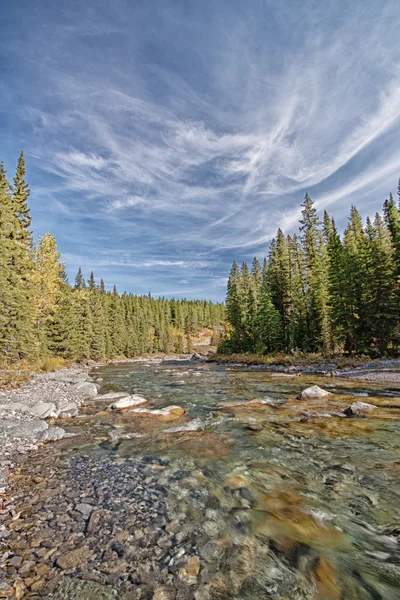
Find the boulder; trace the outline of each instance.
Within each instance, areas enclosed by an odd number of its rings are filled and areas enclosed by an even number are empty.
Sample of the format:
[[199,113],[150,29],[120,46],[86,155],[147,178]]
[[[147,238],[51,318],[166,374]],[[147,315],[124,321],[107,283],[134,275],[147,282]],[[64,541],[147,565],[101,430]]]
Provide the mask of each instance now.
[[74,402],[69,402],[63,401],[65,402],[59,402],[57,406],[58,412],[58,416],[62,418],[65,417],[74,417],[78,416],[78,408],[76,403]]
[[365,416],[375,409],[377,407],[374,405],[358,401],[354,403],[343,411],[345,415],[349,417],[356,416]]
[[48,424],[43,420],[35,419],[28,421],[13,420],[7,419],[2,419],[0,422],[0,433],[4,431],[11,433],[14,437],[23,439],[36,440],[40,437],[42,433],[48,429]]
[[162,409],[137,408],[130,411],[131,414],[138,417],[145,417],[159,419],[165,421],[169,421],[178,419],[185,414],[185,410],[181,407],[172,405]]
[[123,412],[128,411],[136,407],[145,405],[149,402],[143,397],[135,394],[133,395],[124,397],[114,402],[107,407],[107,410],[113,410],[119,412]]
[[27,412],[33,416],[43,419],[54,417],[58,417],[58,413],[56,405],[54,403],[40,402],[29,408],[28,407]]
[[295,399],[319,399],[327,396],[331,393],[323,389],[316,385],[315,385],[303,390],[303,392]]
[[92,397],[97,396],[97,388],[95,384],[93,382],[85,380],[74,385],[72,387],[73,390],[79,393],[79,395],[87,397]]
[[65,430],[59,427],[50,427],[50,428],[43,432],[40,436],[40,441],[42,442],[55,441],[59,440],[63,438],[67,435],[73,435],[71,434],[66,434]]

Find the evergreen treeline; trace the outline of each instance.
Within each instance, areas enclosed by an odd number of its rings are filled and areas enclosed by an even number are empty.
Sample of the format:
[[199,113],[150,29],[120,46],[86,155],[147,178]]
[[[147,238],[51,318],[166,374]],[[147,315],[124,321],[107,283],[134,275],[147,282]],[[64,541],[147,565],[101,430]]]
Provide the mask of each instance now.
[[[270,245],[269,254],[262,266],[255,257],[250,268],[245,262],[240,269],[235,261],[229,276],[226,305],[230,331],[220,350],[227,352],[246,352],[269,353],[277,351],[290,352],[294,351],[331,353],[340,352],[395,352],[400,344],[400,207],[391,195],[384,203],[382,215],[377,213],[373,220],[367,217],[365,225],[355,205],[351,207],[349,221],[342,237],[339,233],[334,220],[325,212],[321,221],[310,197],[306,194],[302,207],[299,234],[285,236],[280,229]],[[400,203],[400,181],[398,191]]]
[[13,182],[9,183],[3,162],[0,166],[0,359],[11,360],[24,358],[31,359],[52,354],[71,359],[100,359],[116,357],[130,357],[144,353],[192,351],[191,336],[197,334],[201,328],[223,325],[226,307],[202,301],[154,299],[150,296],[119,295],[115,287],[113,292],[106,292],[103,280],[97,285],[92,271],[87,282],[80,268],[73,287],[68,282],[54,237],[49,233],[40,238],[36,247],[33,242],[31,230],[31,218],[28,203],[30,191],[25,179],[26,173],[24,156],[21,152]]

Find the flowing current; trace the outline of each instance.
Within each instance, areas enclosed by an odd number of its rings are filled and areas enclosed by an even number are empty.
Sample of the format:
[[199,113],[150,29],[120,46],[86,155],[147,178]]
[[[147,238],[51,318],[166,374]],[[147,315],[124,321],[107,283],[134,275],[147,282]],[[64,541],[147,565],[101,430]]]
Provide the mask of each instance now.
[[[184,408],[186,414],[174,420],[105,412],[106,401],[89,401],[80,416],[69,427],[70,432],[80,434],[43,449],[30,459],[33,477],[39,478],[40,491],[27,499],[31,515],[43,520],[39,548],[44,548],[39,561],[48,566],[53,576],[45,579],[40,595],[57,598],[109,598],[175,600],[281,600],[400,599],[400,389],[316,375],[293,376],[249,368],[223,366],[191,362],[142,362],[112,364],[94,370],[92,375],[101,386],[100,394],[117,391],[145,396],[151,408],[158,409],[173,405]],[[332,393],[319,401],[295,400],[300,391],[315,384]],[[377,406],[364,417],[344,417],[343,410],[358,400]],[[21,530],[20,537],[30,545],[37,534],[33,527]],[[80,559],[67,563],[72,549]],[[43,546],[43,530],[51,537]],[[259,398],[263,403],[248,403]]]

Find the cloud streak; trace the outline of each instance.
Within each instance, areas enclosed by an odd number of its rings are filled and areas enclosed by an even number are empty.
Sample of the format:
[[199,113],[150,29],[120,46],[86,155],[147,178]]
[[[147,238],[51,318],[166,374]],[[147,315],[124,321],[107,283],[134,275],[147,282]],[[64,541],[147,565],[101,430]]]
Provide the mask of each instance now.
[[[223,280],[232,259],[246,259],[253,253],[263,254],[278,225],[289,231],[295,227],[300,203],[307,189],[321,209],[325,207],[345,218],[345,207],[355,197],[374,209],[378,208],[389,185],[395,185],[396,167],[400,162],[397,139],[400,132],[400,43],[391,24],[398,9],[394,0],[381,7],[369,2],[362,11],[344,2],[327,2],[319,8],[312,2],[244,6],[238,2],[206,3],[201,15],[194,5],[164,4],[155,15],[150,3],[136,10],[129,2],[120,0],[112,6],[99,0],[94,18],[92,1],[82,6],[73,0],[65,11],[46,12],[46,0],[28,16],[10,8],[10,18],[20,19],[22,33],[29,30],[25,47],[18,46],[18,32],[10,30],[0,50],[13,51],[18,77],[8,89],[6,111],[11,130],[13,118],[21,123],[21,137],[49,209],[34,195],[39,232],[51,225],[65,254],[91,257],[94,270],[108,277],[122,277],[121,269],[147,271],[146,281],[134,280],[140,294],[146,288],[179,290],[183,273],[190,289],[203,289],[203,296],[220,294],[215,283]],[[32,85],[32,95],[17,84],[25,75]],[[27,71],[20,59],[24,52],[33,58]],[[130,256],[127,260],[104,259],[103,254]]]

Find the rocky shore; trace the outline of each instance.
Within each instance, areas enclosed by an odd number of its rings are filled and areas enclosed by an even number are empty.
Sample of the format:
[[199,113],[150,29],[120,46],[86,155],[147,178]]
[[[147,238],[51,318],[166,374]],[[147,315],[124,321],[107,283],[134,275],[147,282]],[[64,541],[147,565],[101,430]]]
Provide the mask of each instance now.
[[2,450],[0,457],[0,493],[4,493],[7,482],[8,473],[14,463],[19,461],[22,455],[28,451],[37,448],[38,444],[48,441],[60,439],[67,435],[63,428],[57,426],[57,419],[64,417],[73,417],[77,416],[79,409],[85,398],[97,396],[97,387],[88,374],[88,368],[78,367],[34,376],[33,380],[18,389],[0,392],[0,446]]

